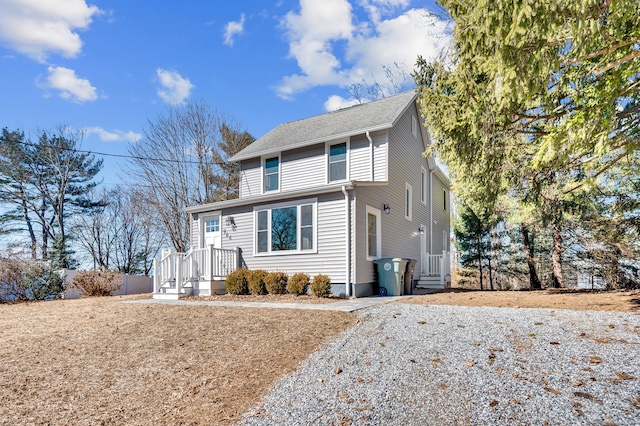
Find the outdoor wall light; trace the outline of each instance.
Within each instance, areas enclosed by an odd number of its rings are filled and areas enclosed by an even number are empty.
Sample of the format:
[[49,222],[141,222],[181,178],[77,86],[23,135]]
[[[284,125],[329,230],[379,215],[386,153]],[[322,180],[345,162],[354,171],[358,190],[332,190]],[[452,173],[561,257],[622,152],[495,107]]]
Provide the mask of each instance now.
[[383,209],[385,213],[386,214],[390,214],[390,208],[389,204],[385,204],[387,203],[383,204]]
[[424,229],[423,227],[419,227],[419,230],[418,231],[420,235],[423,235],[424,233]]

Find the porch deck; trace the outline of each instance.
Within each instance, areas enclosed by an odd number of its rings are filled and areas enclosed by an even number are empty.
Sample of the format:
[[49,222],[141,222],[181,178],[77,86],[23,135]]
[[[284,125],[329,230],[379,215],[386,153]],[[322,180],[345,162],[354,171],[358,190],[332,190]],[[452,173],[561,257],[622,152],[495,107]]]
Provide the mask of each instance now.
[[164,249],[160,259],[154,259],[154,276],[153,299],[175,299],[191,295],[210,295],[217,290],[224,289],[224,281],[229,274],[240,267],[241,257],[239,248],[233,249],[222,249],[209,246],[205,248],[193,249],[186,253],[177,252],[172,249]]

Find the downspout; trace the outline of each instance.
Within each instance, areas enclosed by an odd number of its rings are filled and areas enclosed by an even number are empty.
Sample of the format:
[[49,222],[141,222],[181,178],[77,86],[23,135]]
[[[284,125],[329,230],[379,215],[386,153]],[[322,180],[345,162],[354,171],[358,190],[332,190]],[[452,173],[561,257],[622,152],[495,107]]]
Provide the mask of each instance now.
[[374,148],[373,141],[370,135],[370,131],[366,131],[366,136],[369,141],[370,155],[370,181],[373,182],[374,180]]
[[429,181],[429,197],[430,213],[429,218],[430,218],[429,241],[429,254],[433,256],[433,250],[432,246],[433,242],[433,232],[432,234],[433,226],[433,196],[432,192],[433,188],[432,182],[433,176],[433,170],[430,170]]
[[346,259],[345,292],[345,296],[348,297],[350,296],[351,263],[350,248],[350,238],[351,234],[350,229],[350,204],[349,195],[346,189],[346,186],[342,185],[342,192],[345,197],[345,207],[346,243]]

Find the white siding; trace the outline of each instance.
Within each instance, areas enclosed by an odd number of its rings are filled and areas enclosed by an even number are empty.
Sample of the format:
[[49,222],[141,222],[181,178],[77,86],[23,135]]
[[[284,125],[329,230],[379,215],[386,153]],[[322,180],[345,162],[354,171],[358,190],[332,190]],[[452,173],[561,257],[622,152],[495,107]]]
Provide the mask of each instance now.
[[[329,194],[319,195],[317,205],[317,253],[291,254],[286,255],[254,256],[254,241],[253,206],[245,206],[223,210],[222,225],[222,247],[230,249],[240,247],[242,251],[242,257],[246,267],[250,269],[264,269],[270,271],[282,271],[292,274],[298,272],[303,272],[313,276],[321,273],[330,276],[333,284],[345,283],[346,246],[345,237],[345,206],[344,195],[340,192]],[[235,229],[225,223],[228,216],[234,217]]]
[[254,159],[246,160],[241,162],[240,183],[240,191],[239,198],[246,198],[259,195],[261,194],[261,161],[259,157]]
[[[446,187],[434,173],[433,176],[433,228],[433,239],[432,244],[433,254],[438,254],[442,253],[444,249],[448,249],[448,246],[443,247],[443,232],[445,232],[447,236],[447,244],[449,239],[450,225],[450,207],[449,192]],[[446,198],[446,209],[443,208],[444,195]]]
[[363,135],[357,137],[351,138],[350,145],[350,176],[350,180],[359,181],[366,181],[370,180],[370,151],[368,139]]
[[190,247],[193,248],[198,248],[199,246],[199,223],[198,214],[194,214],[192,215],[191,216],[191,243]]
[[374,144],[374,181],[387,181],[388,177],[388,138],[387,131],[371,134]]
[[281,179],[282,191],[289,191],[303,189],[324,184],[326,179],[326,171],[325,144],[317,144],[312,146],[283,152],[281,158]]
[[[427,160],[422,156],[423,146],[419,133],[416,139],[411,132],[411,117],[416,115],[416,110],[413,104],[389,131],[387,140],[380,134],[375,141],[389,141],[378,146],[381,151],[388,149],[388,175],[389,185],[377,187],[356,187],[357,207],[356,206],[357,246],[356,266],[358,283],[374,282],[374,264],[366,259],[366,204],[381,210],[383,202],[389,204],[391,209],[390,214],[381,213],[382,257],[395,257],[408,258],[417,260],[414,278],[419,277],[421,252],[419,226],[424,224],[429,229],[429,207],[420,202],[420,191],[413,191],[412,197],[413,205],[411,222],[404,217],[405,187],[406,182],[414,188],[420,188],[421,167],[428,169]],[[376,163],[376,176],[381,171]]]

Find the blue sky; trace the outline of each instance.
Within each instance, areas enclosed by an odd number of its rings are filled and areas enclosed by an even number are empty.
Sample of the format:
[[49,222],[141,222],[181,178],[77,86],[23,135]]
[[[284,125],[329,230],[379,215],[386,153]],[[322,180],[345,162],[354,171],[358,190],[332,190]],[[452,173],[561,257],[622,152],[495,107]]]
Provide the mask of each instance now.
[[[0,8],[0,126],[36,135],[39,129],[53,129],[61,125],[85,130],[83,149],[113,154],[127,154],[128,145],[141,138],[148,120],[153,120],[170,105],[177,105],[190,100],[204,101],[213,108],[238,120],[257,138],[280,123],[318,114],[353,103],[348,94],[347,87],[364,79],[384,81],[382,66],[399,62],[411,69],[418,54],[433,58],[447,47],[447,22],[428,13],[443,13],[431,0],[275,0],[222,2],[158,0],[152,3],[126,0],[1,0]],[[105,166],[101,176],[107,186],[120,183],[127,166],[127,159],[105,157]]]

